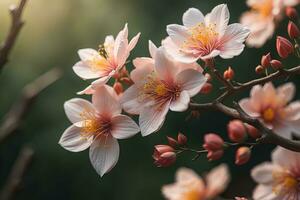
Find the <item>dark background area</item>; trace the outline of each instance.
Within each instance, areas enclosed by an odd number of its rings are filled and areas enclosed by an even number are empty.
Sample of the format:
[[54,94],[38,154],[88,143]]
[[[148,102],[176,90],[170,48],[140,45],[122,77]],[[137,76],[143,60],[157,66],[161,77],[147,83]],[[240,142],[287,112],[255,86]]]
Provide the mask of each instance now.
[[[176,23],[181,24],[182,13],[190,7],[195,7],[201,10],[204,14],[220,3],[227,3],[231,14],[230,23],[238,22],[240,15],[247,9],[245,1],[213,0],[209,1],[199,0],[97,0],[29,0],[24,15],[26,23],[11,54],[9,63],[4,69],[0,77],[0,112],[2,116],[6,113],[11,105],[20,95],[20,91],[24,85],[56,65],[64,70],[64,77],[50,87],[41,94],[23,122],[20,131],[0,146],[0,187],[4,184],[11,167],[24,143],[36,150],[32,166],[25,176],[22,188],[15,199],[46,200],[60,199],[67,200],[97,199],[106,200],[157,200],[162,198],[160,189],[162,185],[173,182],[174,174],[179,167],[183,166],[191,168],[200,174],[223,162],[229,163],[232,174],[232,181],[224,196],[228,198],[241,195],[250,196],[254,185],[249,176],[249,170],[255,165],[269,158],[273,145],[263,145],[254,149],[251,161],[246,166],[234,166],[234,150],[229,150],[221,160],[216,162],[208,162],[204,155],[195,161],[191,161],[192,155],[188,153],[180,157],[174,166],[164,169],[154,167],[151,155],[155,144],[166,143],[166,136],[176,136],[179,130],[188,135],[190,147],[201,148],[203,135],[208,132],[216,132],[226,137],[226,124],[230,119],[219,113],[202,113],[199,119],[184,121],[190,113],[169,113],[166,122],[159,132],[144,138],[139,134],[129,140],[120,140],[121,150],[120,158],[116,167],[108,174],[101,178],[96,174],[90,163],[87,151],[79,153],[72,153],[65,150],[58,145],[58,141],[62,133],[70,124],[64,113],[63,104],[66,100],[75,97],[75,93],[89,84],[82,80],[73,73],[72,68],[73,64],[78,61],[77,50],[86,47],[97,48],[98,44],[102,43],[106,35],[112,34],[116,35],[123,27],[125,23],[129,22],[129,34],[131,39],[138,31],[142,33],[140,41],[132,53],[130,59],[142,56],[148,56],[148,40],[151,39],[157,46],[166,35],[165,28],[167,24]],[[236,72],[236,80],[242,82],[257,77],[254,70],[259,62],[262,54],[271,51],[274,57],[278,57],[275,51],[275,41],[273,37],[262,49],[252,49],[246,48],[242,55],[226,61],[217,60],[217,67],[223,72],[230,64]],[[7,9],[10,4],[17,1],[9,0],[0,0],[0,39],[4,38],[10,21]],[[197,96],[197,101],[206,102],[218,94],[220,85],[216,83],[213,93],[208,96]],[[285,28],[288,23],[285,19],[277,32],[281,35],[286,36]],[[248,95],[247,91],[234,98],[236,100]],[[294,59],[286,65],[293,66],[298,62]],[[294,82],[299,85],[299,79],[293,78]]]

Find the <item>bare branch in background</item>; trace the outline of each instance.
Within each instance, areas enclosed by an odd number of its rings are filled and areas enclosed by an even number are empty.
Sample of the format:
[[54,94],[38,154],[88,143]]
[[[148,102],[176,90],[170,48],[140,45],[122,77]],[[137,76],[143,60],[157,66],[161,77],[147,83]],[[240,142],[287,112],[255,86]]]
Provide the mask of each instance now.
[[19,127],[28,110],[31,106],[34,101],[41,92],[60,78],[62,74],[60,70],[57,68],[53,68],[53,69],[47,72],[36,79],[35,80],[24,87],[20,98],[14,104],[9,111],[4,117],[2,125],[0,125],[0,143],[2,142],[15,132]]
[[34,153],[34,151],[29,147],[23,147],[23,148],[20,152],[14,164],[8,177],[7,181],[3,187],[0,194],[0,199],[3,200],[8,200],[13,199],[13,198],[21,183],[24,175],[28,169],[33,157]]
[[27,1],[28,0],[20,0],[20,2],[18,6],[12,5],[10,8],[11,19],[12,21],[9,31],[5,39],[1,45],[0,48],[0,72],[6,63],[7,63],[9,54],[12,48],[13,47],[17,37],[24,23],[22,19],[21,19],[24,8]]

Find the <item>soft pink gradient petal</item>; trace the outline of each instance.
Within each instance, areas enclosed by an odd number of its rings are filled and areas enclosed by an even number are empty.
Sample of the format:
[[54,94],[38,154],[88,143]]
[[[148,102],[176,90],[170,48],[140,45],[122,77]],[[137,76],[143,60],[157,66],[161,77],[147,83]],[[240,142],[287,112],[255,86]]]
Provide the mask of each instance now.
[[293,152],[288,150],[281,147],[277,147],[272,153],[271,155],[273,163],[277,165],[282,167],[283,168],[290,166],[292,166],[296,163],[300,161],[300,153]]
[[81,113],[84,112],[90,112],[94,113],[95,111],[95,107],[88,101],[84,99],[78,98],[74,98],[70,100],[69,100],[64,103],[64,109],[66,114],[68,118],[72,123],[76,123],[82,121]]
[[145,57],[141,57],[133,60],[133,64],[136,68],[135,69],[131,71],[130,76],[134,83],[137,83],[144,80],[146,76],[150,74],[150,73],[154,71],[154,60],[151,58]]
[[272,185],[258,185],[255,189],[253,193],[253,199],[256,200],[280,200],[275,193],[273,193],[272,189]]
[[252,99],[246,98],[241,100],[240,99],[239,104],[244,111],[249,115],[253,117],[259,117],[260,115],[259,110],[257,110],[257,107],[259,106],[253,106],[253,104],[251,100]]
[[160,47],[156,52],[154,64],[155,70],[157,74],[157,76],[163,80],[168,81],[173,81],[178,70],[177,66],[175,64],[168,55],[163,47]]
[[296,101],[291,103],[286,107],[285,107],[284,111],[286,115],[285,114],[285,119],[288,121],[295,121],[300,120],[300,101]]
[[273,164],[269,162],[265,162],[265,163],[260,164],[254,168],[252,169],[251,174],[252,178],[257,182],[263,184],[272,184],[273,176],[273,169],[277,167],[273,165]]
[[210,24],[216,24],[216,31],[220,34],[218,35],[223,36],[227,27],[229,20],[230,16],[228,8],[226,4],[221,4],[217,6],[206,16],[205,15],[205,20],[207,25]]
[[128,51],[131,51],[136,45],[140,37],[141,33],[138,33],[137,35],[132,38],[128,45]]
[[277,100],[276,95],[276,90],[274,86],[271,82],[266,83],[263,87],[262,92],[263,92],[263,96],[264,96],[262,100],[263,100],[263,104],[262,102],[263,107],[270,105],[273,105],[277,103],[276,100]]
[[84,48],[86,49],[80,49],[78,50],[78,54],[81,60],[84,61],[90,60],[92,58],[96,56],[100,57],[99,56],[99,55],[97,51],[93,49],[89,48]]
[[201,12],[201,11],[195,8],[189,8],[183,15],[182,19],[184,26],[189,27],[193,27],[200,23],[204,23],[204,16]]
[[149,39],[148,43],[150,55],[153,59],[154,58],[157,50],[158,49],[154,43],[150,40]]
[[73,67],[73,70],[77,75],[83,79],[92,79],[99,78],[101,76],[102,72],[100,71],[96,71],[91,69],[91,67],[82,61],[77,62]]
[[221,51],[217,50],[213,50],[213,51],[208,54],[208,55],[203,56],[199,57],[203,60],[205,60],[210,59],[219,55],[220,55]]
[[141,110],[145,105],[141,100],[139,96],[140,92],[139,87],[141,87],[141,85],[140,85],[135,84],[130,87],[124,92],[122,97],[121,97],[120,101],[122,105],[124,110],[128,113],[133,114],[140,114]]
[[76,93],[76,94],[81,95],[85,94],[88,95],[94,94],[95,90],[95,88],[94,90],[90,84],[88,87],[87,87],[83,90]]
[[175,44],[179,46],[183,44],[183,43],[189,36],[188,29],[184,26],[179,25],[175,24],[172,24],[167,26],[167,32],[169,36]]
[[171,102],[170,106],[170,110],[178,112],[182,112],[186,110],[187,110],[190,100],[190,97],[188,92],[186,91],[182,91],[177,99]]
[[277,88],[277,94],[281,96],[282,100],[282,104],[284,105],[289,102],[294,98],[296,90],[296,88],[294,84],[290,82],[291,83],[287,83],[282,85]]
[[137,124],[129,117],[125,115],[118,115],[114,117],[113,117],[111,122],[112,124],[112,131],[111,133],[114,138],[119,139],[125,139],[133,136],[139,132],[140,130]]

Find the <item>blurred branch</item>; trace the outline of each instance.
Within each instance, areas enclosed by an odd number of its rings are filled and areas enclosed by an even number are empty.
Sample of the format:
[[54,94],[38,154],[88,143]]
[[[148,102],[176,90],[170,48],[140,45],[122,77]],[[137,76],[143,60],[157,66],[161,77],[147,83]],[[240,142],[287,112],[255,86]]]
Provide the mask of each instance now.
[[34,152],[30,147],[23,147],[23,148],[20,152],[12,168],[7,181],[3,187],[0,194],[0,199],[3,200],[11,200],[18,189],[22,181],[24,175],[28,169],[30,164],[31,163]]
[[17,37],[24,23],[21,18],[27,0],[20,0],[19,6],[13,5],[9,8],[12,22],[8,33],[5,39],[1,45],[0,48],[0,72],[6,63],[7,63],[9,54],[12,48],[13,47]]
[[41,92],[60,78],[62,74],[60,70],[57,68],[53,68],[53,69],[40,76],[32,82],[27,85],[23,88],[22,93],[20,99],[16,101],[9,111],[4,117],[4,119],[2,125],[0,125],[0,143],[2,142],[15,132],[19,127],[28,110],[31,106],[34,101]]

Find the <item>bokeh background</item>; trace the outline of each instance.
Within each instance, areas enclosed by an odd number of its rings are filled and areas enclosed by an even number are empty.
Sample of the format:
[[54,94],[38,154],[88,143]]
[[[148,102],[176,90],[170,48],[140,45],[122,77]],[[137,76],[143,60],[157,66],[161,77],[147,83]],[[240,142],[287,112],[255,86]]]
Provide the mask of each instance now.
[[[0,146],[0,186],[3,186],[11,167],[17,156],[19,151],[24,144],[31,146],[35,151],[34,159],[29,171],[25,175],[22,187],[16,198],[22,200],[51,200],[56,199],[69,200],[95,199],[104,200],[156,200],[163,199],[160,190],[162,185],[173,182],[175,170],[183,166],[188,167],[203,175],[214,166],[224,162],[229,163],[232,174],[232,180],[228,189],[223,195],[228,198],[240,195],[250,196],[254,185],[249,175],[249,170],[255,165],[269,158],[273,145],[263,145],[254,149],[252,158],[249,164],[239,167],[234,165],[234,150],[229,150],[221,160],[216,162],[208,162],[204,155],[196,161],[191,161],[192,155],[188,153],[180,157],[174,166],[164,169],[154,167],[151,155],[155,144],[166,143],[166,135],[175,137],[179,130],[188,136],[190,146],[200,149],[204,133],[211,132],[216,132],[226,137],[226,124],[230,119],[219,113],[201,113],[200,119],[184,120],[190,113],[169,113],[166,123],[158,133],[144,138],[139,134],[130,139],[120,141],[121,149],[120,159],[117,166],[108,174],[101,178],[96,174],[90,163],[88,156],[88,151],[77,153],[68,152],[58,145],[58,141],[62,133],[70,124],[64,113],[63,106],[64,101],[74,97],[76,92],[87,86],[88,82],[83,81],[72,72],[72,65],[78,61],[77,50],[86,47],[97,48],[98,44],[102,43],[106,35],[111,34],[116,35],[123,27],[125,23],[129,22],[129,33],[131,38],[138,32],[142,33],[140,41],[131,55],[131,59],[140,56],[148,56],[148,40],[151,39],[157,46],[166,35],[165,26],[171,23],[180,23],[183,12],[190,7],[197,7],[204,13],[208,12],[215,6],[221,3],[227,3],[231,13],[230,23],[237,22],[241,13],[247,9],[245,1],[207,0],[95,0],[29,0],[24,13],[25,25],[10,56],[10,62],[5,67],[0,76],[0,112],[2,117],[19,96],[22,88],[33,79],[53,67],[60,67],[64,72],[64,76],[40,95],[23,122],[20,130],[12,137]],[[276,58],[274,38],[261,49],[246,49],[241,56],[222,62],[218,61],[218,69],[223,70],[230,65],[236,72],[236,79],[241,82],[255,77],[254,68],[259,63],[261,54],[271,51]],[[7,32],[10,20],[7,8],[16,0],[0,0],[0,37],[2,40]],[[207,101],[218,93],[219,84],[215,84],[215,91],[209,96],[199,96],[198,101],[203,102]],[[278,33],[285,36],[287,21],[283,21]],[[248,91],[235,98],[236,100],[243,96],[247,96]],[[292,79],[299,85],[299,79]],[[292,61],[290,64],[298,64]]]

